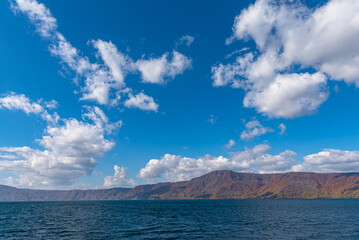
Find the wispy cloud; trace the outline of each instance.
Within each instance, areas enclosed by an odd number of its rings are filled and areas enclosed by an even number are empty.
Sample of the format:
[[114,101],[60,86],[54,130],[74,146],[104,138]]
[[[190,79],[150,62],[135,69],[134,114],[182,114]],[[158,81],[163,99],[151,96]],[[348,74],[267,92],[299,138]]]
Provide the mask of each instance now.
[[195,39],[195,37],[188,35],[184,35],[175,42],[176,47],[181,45],[185,45],[189,47],[194,41]]
[[[15,13],[21,12],[25,14],[35,26],[37,31],[41,36],[50,41],[49,49],[52,55],[60,59],[62,63],[75,72],[76,76],[74,82],[79,85],[82,93],[81,100],[86,100],[95,101],[100,104],[113,106],[119,103],[119,92],[126,94],[123,90],[127,88],[125,81],[126,75],[132,73],[141,73],[142,82],[149,83],[162,84],[166,81],[175,78],[176,75],[181,74],[187,69],[191,67],[191,59],[176,51],[173,51],[172,58],[168,60],[168,53],[163,54],[160,58],[141,59],[137,61],[132,60],[129,56],[120,52],[116,46],[111,42],[107,42],[99,39],[90,41],[92,45],[97,51],[97,56],[102,59],[103,63],[91,63],[87,57],[81,55],[80,51],[73,46],[57,29],[57,21],[45,5],[34,0],[14,0],[10,2]],[[135,105],[130,106],[135,108]]]
[[282,123],[281,124],[280,123],[278,127],[280,130],[279,135],[281,135],[285,134],[285,133],[287,129],[286,125]]
[[35,25],[37,30],[41,36],[46,37],[50,37],[52,36],[54,31],[56,31],[57,26],[57,22],[56,20],[52,15],[50,11],[45,5],[34,0],[16,0],[14,1],[10,1],[11,5],[11,7],[15,12],[20,11],[26,14],[29,18]]
[[38,115],[45,120],[52,123],[56,123],[59,119],[59,117],[57,113],[49,114],[46,108],[51,109],[57,106],[57,101],[53,100],[49,102],[42,102],[44,101],[40,100],[37,102],[33,102],[23,94],[17,94],[13,92],[9,92],[11,93],[6,94],[1,97],[0,98],[0,109],[19,110],[23,111],[24,112],[29,115],[30,114]]

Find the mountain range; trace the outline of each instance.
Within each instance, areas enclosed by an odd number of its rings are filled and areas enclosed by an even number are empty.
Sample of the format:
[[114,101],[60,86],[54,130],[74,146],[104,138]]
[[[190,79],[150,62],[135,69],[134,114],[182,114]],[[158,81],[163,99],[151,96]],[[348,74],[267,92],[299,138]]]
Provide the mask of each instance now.
[[359,173],[320,173],[298,172],[266,174],[242,173],[226,170],[212,172],[188,181],[159,183],[155,184],[140,185],[133,188],[121,188],[86,190],[40,190],[24,189],[0,185],[0,201],[68,201],[91,200],[154,200],[177,199],[281,199],[302,198],[306,199],[319,198],[359,198]]

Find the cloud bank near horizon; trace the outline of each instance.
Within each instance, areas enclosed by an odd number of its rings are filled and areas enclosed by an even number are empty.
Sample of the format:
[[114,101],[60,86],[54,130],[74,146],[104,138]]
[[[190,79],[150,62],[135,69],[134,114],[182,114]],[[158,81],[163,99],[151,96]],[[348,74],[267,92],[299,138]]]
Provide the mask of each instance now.
[[359,151],[347,151],[335,149],[325,149],[320,152],[304,156],[302,161],[297,160],[297,153],[289,150],[286,150],[276,155],[270,153],[271,147],[267,144],[260,144],[251,148],[247,148],[243,151],[237,152],[233,152],[229,158],[223,156],[215,157],[208,155],[202,157],[194,158],[183,157],[178,155],[166,154],[161,159],[152,159],[147,163],[145,167],[140,170],[137,177],[145,179],[149,183],[153,183],[165,180],[172,182],[189,180],[193,178],[198,177],[207,173],[218,170],[231,170],[240,172],[259,173],[307,172],[329,173],[338,172],[359,172]]

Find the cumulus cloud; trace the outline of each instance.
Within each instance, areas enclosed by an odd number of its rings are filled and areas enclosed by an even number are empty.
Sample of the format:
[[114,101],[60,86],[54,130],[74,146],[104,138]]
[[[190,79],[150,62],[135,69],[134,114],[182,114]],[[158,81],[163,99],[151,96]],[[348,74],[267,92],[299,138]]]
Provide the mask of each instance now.
[[81,122],[72,119],[65,121],[65,125],[61,127],[48,127],[44,136],[39,140],[39,144],[45,148],[45,150],[33,149],[29,147],[4,147],[0,148],[0,152],[13,154],[20,160],[4,160],[0,161],[0,170],[13,172],[19,176],[15,179],[17,186],[42,187],[47,187],[55,185],[66,186],[70,186],[76,181],[78,177],[90,175],[97,164],[95,157],[100,157],[114,146],[114,143],[104,139],[103,130],[97,126]]
[[[357,13],[359,9],[359,1],[351,0],[332,0],[315,9],[309,9],[299,1],[289,1],[257,0],[254,4],[245,9],[235,18],[232,37],[225,42],[229,45],[236,40],[253,40],[256,47],[238,57],[236,62],[227,64],[218,64],[212,67],[213,86],[220,86],[228,85],[245,89],[246,95],[244,102],[245,107],[255,108],[260,112],[272,117],[281,118],[292,118],[310,114],[316,111],[322,103],[326,101],[328,94],[326,87],[326,75],[332,80],[343,80],[349,84],[353,83],[359,87],[359,72],[357,68],[359,56],[359,45],[357,41],[359,34],[359,23]],[[267,102],[270,98],[275,100]]]
[[[357,14],[359,7],[359,3],[354,0],[332,0],[317,9],[309,9],[298,1],[292,1],[292,3],[285,4],[270,0],[258,0],[255,4],[251,6],[236,17],[233,29],[234,34],[233,38],[241,40],[250,38],[254,40],[258,47],[263,53],[269,50],[282,48],[283,52],[276,52],[276,55],[285,62],[285,66],[297,63],[307,66],[318,66],[318,70],[323,70],[323,66],[332,63],[342,66],[343,60],[348,60],[351,64],[355,64],[359,53],[359,46],[356,40],[359,35],[359,23]],[[344,78],[347,82],[351,79],[343,76],[338,77],[331,76],[338,80]],[[323,71],[331,75],[331,71]],[[357,81],[359,75],[355,75]]]
[[229,149],[234,146],[236,142],[233,140],[231,138],[225,146],[228,150]]
[[138,108],[142,110],[151,111],[157,112],[157,110],[159,106],[154,100],[153,98],[141,92],[135,95],[129,94],[129,98],[125,101],[124,105],[129,108]]
[[46,108],[50,109],[56,107],[58,103],[54,100],[53,100],[49,102],[43,102],[40,100],[37,102],[33,102],[23,94],[17,94],[13,92],[3,95],[3,97],[0,97],[0,109],[4,109],[5,108],[11,110],[20,110],[24,112],[28,115],[30,114],[39,115],[45,120],[52,123],[56,123],[59,119],[59,117],[57,113],[49,114]]
[[179,181],[188,180],[192,178],[197,177],[212,171],[228,169],[237,171],[254,172],[266,173],[267,172],[284,172],[289,170],[296,161],[295,159],[296,155],[294,152],[287,150],[277,155],[271,155],[269,152],[270,148],[268,145],[262,144],[263,145],[258,145],[251,149],[245,149],[245,151],[234,153],[232,157],[228,158],[222,156],[216,157],[208,155],[203,157],[195,158],[182,157],[178,155],[165,154],[161,159],[152,159],[138,173],[138,177],[143,178],[150,182],[154,182],[156,179],[165,178],[170,181]]
[[0,171],[6,171],[11,172],[17,176],[7,179],[10,184],[22,187],[31,187],[48,188],[52,186],[70,187],[74,185],[79,177],[90,175],[97,164],[96,158],[101,157],[114,146],[114,142],[105,139],[105,135],[119,125],[118,123],[111,123],[101,109],[97,107],[86,107],[87,112],[83,114],[84,121],[80,121],[76,119],[61,119],[57,125],[48,125],[42,138],[37,141],[42,148],[36,149],[25,146],[23,147],[0,147],[0,153],[2,160],[0,160]]
[[319,172],[323,172],[327,173],[334,172],[359,172],[359,151],[349,151],[333,149],[324,149],[323,151],[314,154],[308,155],[303,158],[303,163],[296,165],[292,167],[292,171]]
[[191,67],[192,61],[184,55],[174,50],[172,53],[172,57],[169,61],[168,57],[168,53],[163,54],[160,58],[142,59],[136,62],[137,67],[141,74],[142,78],[142,82],[147,83],[160,84],[164,84],[168,80],[174,79],[176,75],[181,74],[187,69]]
[[41,36],[50,41],[50,45],[49,50],[52,55],[60,59],[62,63],[75,73],[74,81],[81,89],[82,95],[81,100],[86,100],[95,101],[100,104],[113,106],[119,103],[119,93],[126,94],[125,89],[127,89],[125,82],[125,77],[131,73],[141,73],[143,83],[147,82],[161,84],[167,80],[175,78],[176,75],[181,74],[191,66],[191,60],[187,57],[177,51],[173,51],[171,59],[168,59],[168,53],[157,59],[142,59],[135,62],[128,56],[119,51],[113,43],[100,40],[96,40],[90,41],[91,45],[97,50],[97,57],[102,59],[103,63],[91,63],[87,57],[81,55],[80,51],[71,44],[57,29],[57,21],[52,15],[50,11],[45,5],[34,0],[11,0],[12,9],[16,12],[21,12],[25,14],[35,26],[37,31]]
[[128,179],[125,167],[119,167],[118,165],[114,165],[114,172],[115,170],[114,176],[106,176],[104,179],[104,187],[108,188],[121,187],[132,187],[136,186],[136,182],[132,179]]
[[237,63],[223,65],[222,63],[218,65],[212,67],[212,72],[213,86],[216,87],[230,85],[234,88],[245,88],[245,82],[243,82],[245,72],[248,66],[252,63],[253,59],[253,55],[254,54],[251,53],[247,54],[243,57],[237,57],[236,62]]
[[325,87],[326,85],[326,76],[320,73],[311,74],[307,73],[301,74],[293,74],[277,75],[269,85],[264,89],[260,91],[252,90],[247,93],[243,101],[244,107],[252,107],[256,108],[258,112],[263,113],[271,117],[293,118],[314,113],[321,104],[328,98],[329,94]]
[[245,124],[245,130],[241,133],[240,138],[247,141],[252,139],[258,136],[263,135],[270,132],[273,132],[273,128],[272,130],[271,128],[262,126],[262,124],[257,120],[253,120],[248,122]]
[[260,144],[262,145],[258,145],[251,149],[246,149],[246,151],[240,152],[235,153],[233,157],[233,161],[239,161],[244,163],[249,167],[249,171],[263,173],[286,172],[290,170],[291,166],[297,162],[295,158],[297,154],[290,150],[286,150],[282,152],[277,155],[273,155],[269,154],[270,146],[265,144]]

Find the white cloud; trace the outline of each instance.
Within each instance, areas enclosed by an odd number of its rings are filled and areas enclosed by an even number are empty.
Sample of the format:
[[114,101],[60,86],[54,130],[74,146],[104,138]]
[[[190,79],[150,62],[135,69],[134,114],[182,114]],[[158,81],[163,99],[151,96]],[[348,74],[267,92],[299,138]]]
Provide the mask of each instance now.
[[[82,122],[75,119],[71,119],[69,120],[65,120],[65,125],[60,127],[48,127],[46,131],[48,135],[43,136],[43,138],[38,142],[44,147],[52,151],[56,155],[69,156],[73,156],[77,158],[73,160],[81,162],[84,160],[86,163],[90,158],[102,156],[103,153],[111,149],[114,145],[114,143],[104,139],[104,129],[98,125],[94,125]],[[92,159],[89,161],[93,162]]]
[[115,130],[119,129],[122,125],[122,120],[120,120],[116,122],[110,122],[108,118],[105,114],[99,107],[95,106],[92,107],[88,106],[83,107],[88,111],[82,114],[83,119],[90,119],[95,125],[100,127],[104,129],[108,134],[110,134]]
[[[76,73],[77,77],[84,78],[85,80],[85,86],[82,87],[83,96],[82,100],[94,100],[101,104],[108,104],[110,92],[112,88],[118,89],[120,85],[113,77],[106,67],[98,64],[93,64],[89,62],[88,58],[80,56],[78,50],[74,47],[71,44],[57,29],[56,19],[52,15],[49,9],[43,4],[38,3],[36,0],[15,0],[12,5],[16,11],[21,11],[29,17],[30,21],[34,23],[40,35],[49,39],[51,43],[49,49],[52,55],[58,58],[72,70]],[[77,83],[78,79],[74,81]]]
[[247,141],[252,139],[258,136],[263,135],[270,132],[273,132],[273,129],[266,127],[262,126],[262,124],[257,120],[253,120],[246,123],[245,126],[246,129],[241,133],[240,138]]
[[13,10],[16,11],[20,11],[26,14],[29,18],[35,25],[37,30],[40,34],[41,36],[45,37],[49,37],[55,30],[56,32],[57,25],[56,20],[52,15],[48,8],[43,4],[39,4],[37,1],[33,0],[15,0],[15,2],[11,2]]
[[225,146],[228,150],[229,149],[234,146],[236,142],[233,140],[231,138]]
[[248,53],[243,57],[238,57],[237,56],[236,63],[232,64],[225,64],[227,65],[220,64],[216,66],[212,66],[212,72],[213,86],[216,87],[230,85],[234,88],[245,88],[243,80],[243,77],[248,66],[252,63],[253,59],[253,55],[252,53]]
[[276,19],[276,13],[274,7],[272,9],[271,1],[263,0],[258,0],[255,4],[250,6],[246,9],[242,10],[241,14],[235,18],[235,22],[233,28],[234,36],[226,41],[226,44],[230,44],[235,38],[240,39],[248,38],[250,36],[255,40],[259,48],[263,49],[267,41],[267,38],[271,31],[272,31],[273,25]]
[[127,74],[131,72],[135,71],[135,67],[134,63],[131,58],[118,51],[117,47],[111,42],[106,42],[102,40],[92,41],[95,48],[98,49],[98,53],[104,61],[105,65],[109,68],[114,79],[118,82],[121,87],[126,85],[124,80]]
[[59,32],[54,32],[52,37],[51,42],[49,49],[51,55],[57,57],[73,71],[80,76],[84,76],[88,74],[92,71],[95,71],[99,66],[95,64],[91,64],[87,58],[79,55],[79,50],[72,46],[70,42]]
[[319,172],[324,172],[328,173],[333,172],[359,172],[359,151],[349,151],[333,149],[325,149],[318,153],[313,154],[305,156],[303,163],[296,165],[292,167],[292,171]]
[[75,119],[62,119],[58,121],[64,124],[48,125],[43,138],[36,140],[43,149],[35,149],[28,147],[0,147],[0,154],[4,160],[0,160],[0,171],[6,171],[14,173],[17,177],[12,177],[8,179],[10,184],[22,187],[31,187],[48,188],[53,186],[70,187],[74,185],[79,177],[90,175],[97,164],[96,158],[101,157],[114,146],[114,142],[105,139],[105,134],[110,132],[119,126],[121,122],[111,123],[101,109],[97,107],[86,107],[87,112],[83,114],[83,119],[88,121],[79,121]]
[[0,107],[2,108],[6,108],[10,110],[21,110],[25,112],[27,114],[31,113],[35,114],[39,114],[43,112],[44,110],[42,106],[40,104],[31,102],[30,101],[25,95],[21,94],[9,93],[9,94],[1,98],[0,99]]
[[225,56],[225,60],[226,59],[232,58],[231,57],[244,52],[248,51],[250,48],[246,47],[244,48],[238,49],[230,53]]
[[194,177],[200,176],[208,172],[218,169],[225,169],[231,166],[233,164],[228,159],[221,156],[219,157],[213,157],[208,155],[199,159],[182,157],[177,155],[166,154],[160,159],[152,159],[147,163],[145,167],[140,170],[138,177],[143,178],[150,182],[163,177],[170,181],[177,181],[188,180]]
[[[309,9],[299,1],[285,1],[257,0],[254,4],[245,9],[235,19],[233,30],[233,36],[225,42],[229,44],[236,40],[253,40],[257,48],[237,58],[237,62],[225,65],[219,64],[212,67],[213,86],[231,85],[233,87],[240,87],[246,90],[246,95],[243,106],[255,108],[260,112],[272,117],[291,118],[311,114],[327,99],[329,93],[325,90],[326,80],[325,74],[330,76],[330,80],[343,80],[348,83],[354,83],[359,87],[359,71],[357,67],[359,62],[359,44],[357,40],[359,36],[359,23],[358,18],[359,2],[355,0],[332,0],[316,9]],[[317,73],[303,72],[302,69],[314,69]],[[266,104],[266,101],[273,98],[277,99]],[[301,73],[295,73],[298,68]],[[276,95],[278,90],[280,98]],[[310,90],[309,95],[306,90]]]
[[123,77],[126,71],[122,72],[118,65],[125,64],[121,62],[114,64],[114,60],[120,60],[121,54],[117,52],[116,47],[111,43],[107,43],[100,40],[96,41],[93,41],[93,45],[98,49],[98,55],[102,57],[106,65],[89,62],[88,58],[80,56],[78,50],[71,45],[61,33],[56,32],[54,36],[56,36],[52,42],[50,49],[51,54],[57,57],[71,69],[75,72],[77,76],[74,81],[78,84],[83,84],[78,82],[78,78],[84,78],[84,83],[81,89],[83,95],[80,100],[89,100],[98,102],[99,104],[106,105],[110,104],[111,94],[112,90],[117,90],[121,89],[125,86]]
[[329,94],[325,87],[326,85],[326,77],[321,73],[311,74],[307,73],[295,74],[277,75],[271,83],[263,91],[252,90],[247,93],[243,101],[244,106],[256,108],[258,112],[263,113],[269,117],[284,118],[293,118],[305,115],[313,114],[322,103],[328,98]]
[[[343,60],[350,60],[354,65],[359,52],[359,45],[355,42],[359,35],[359,19],[357,13],[359,9],[359,3],[354,0],[332,0],[317,9],[309,9],[298,1],[292,1],[292,3],[284,4],[269,0],[258,0],[255,4],[251,6],[236,17],[233,28],[234,34],[234,38],[241,40],[250,38],[254,40],[259,50],[263,52],[275,49],[278,57],[283,59],[287,66],[297,63],[307,66],[314,66],[319,65],[319,71],[324,64],[335,62],[342,66]],[[282,48],[281,52],[277,51]],[[324,71],[329,74],[332,73]]]
[[[52,114],[52,115],[48,113],[48,112],[45,108],[52,108],[57,105],[57,101],[53,100],[49,103],[45,102],[46,103],[42,103],[41,100],[37,102],[33,102],[23,94],[17,94],[13,92],[11,92],[1,97],[0,98],[0,109],[5,108],[11,110],[20,110],[24,112],[28,115],[30,114],[39,115],[45,120],[52,123],[56,123],[59,119],[59,117],[57,113]],[[50,107],[49,106],[50,103]]]
[[142,92],[139,93],[135,95],[129,94],[129,98],[125,101],[124,105],[129,108],[137,108],[142,110],[151,111],[157,112],[157,110],[159,106],[157,103],[155,103],[153,98],[147,95]]
[[[119,92],[126,94],[124,90],[126,89],[125,78],[128,73],[141,73],[143,82],[149,82],[161,84],[167,80],[175,78],[176,75],[181,74],[187,69],[191,67],[191,60],[177,51],[173,51],[171,60],[167,59],[169,53],[165,53],[161,58],[145,60],[143,59],[139,60],[135,63],[130,57],[120,52],[112,42],[106,42],[102,40],[90,41],[92,45],[97,51],[97,56],[103,60],[103,63],[91,63],[87,57],[82,56],[79,50],[72,46],[70,42],[57,30],[57,24],[49,9],[43,4],[38,3],[36,0],[12,0],[11,3],[14,12],[21,12],[25,14],[35,26],[40,35],[50,41],[50,45],[49,50],[52,55],[60,59],[62,63],[71,69],[75,74],[74,82],[81,88],[82,97],[79,99],[86,100],[95,101],[100,104],[113,106],[119,103]],[[187,41],[191,40],[188,37]]]
[[136,182],[132,179],[128,179],[127,177],[126,168],[124,167],[119,167],[118,165],[114,165],[114,169],[115,173],[114,176],[106,176],[104,179],[104,187],[108,188],[123,187],[132,187],[136,186]]
[[176,43],[175,45],[177,46],[181,45],[185,45],[189,47],[194,41],[195,39],[195,37],[189,35],[185,35],[180,38],[179,39]]
[[50,109],[54,109],[58,107],[59,104],[58,103],[56,100],[52,100],[50,101],[46,101],[44,102],[46,107],[46,108]]
[[226,158],[222,156],[216,157],[208,155],[198,158],[189,158],[176,155],[166,154],[160,159],[152,159],[138,173],[138,177],[143,178],[150,182],[154,182],[156,179],[165,178],[170,181],[179,181],[188,180],[192,178],[197,177],[212,171],[226,169],[238,171],[253,172],[258,172],[262,173],[269,172],[284,172],[289,170],[295,161],[296,154],[294,152],[287,150],[277,155],[272,155],[268,153],[270,148],[269,145],[258,145],[251,149],[245,149],[245,151],[236,153],[230,158]]
[[160,58],[152,58],[148,60],[142,59],[137,61],[136,64],[138,69],[141,73],[142,78],[142,82],[147,83],[160,84],[164,84],[168,80],[174,79],[176,75],[182,74],[185,70],[191,67],[192,61],[188,58],[182,54],[176,51],[172,51],[172,59],[168,61],[168,53],[163,54]]
[[281,172],[285,172],[289,171],[292,165],[296,163],[295,158],[297,154],[293,151],[287,150],[276,155],[272,155],[268,153],[270,149],[270,145],[262,144],[258,145],[251,149],[247,149],[244,151],[235,153],[233,157],[233,161],[242,163],[248,166],[248,171],[252,172],[267,173]]
[[280,123],[278,127],[280,130],[279,135],[282,135],[286,132],[287,128],[285,124],[281,123]]
[[41,187],[47,188],[55,185],[66,186],[70,186],[76,181],[78,177],[90,175],[97,164],[95,157],[100,157],[114,146],[114,143],[104,139],[104,130],[98,126],[78,121],[75,119],[65,120],[64,126],[60,127],[48,127],[44,136],[38,143],[46,149],[44,151],[27,147],[4,147],[0,148],[0,152],[15,154],[21,160],[7,161],[0,161],[0,171],[12,171],[19,176],[16,180],[18,186]]
[[109,81],[111,77],[107,71],[103,69],[100,69],[100,70],[92,72],[92,73],[88,75],[85,82],[86,86],[82,89],[84,92],[82,97],[81,100],[94,100],[98,102],[99,104],[106,105],[110,103],[110,92],[114,85]]

